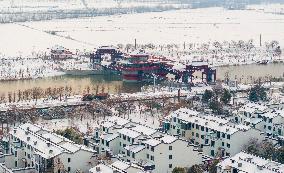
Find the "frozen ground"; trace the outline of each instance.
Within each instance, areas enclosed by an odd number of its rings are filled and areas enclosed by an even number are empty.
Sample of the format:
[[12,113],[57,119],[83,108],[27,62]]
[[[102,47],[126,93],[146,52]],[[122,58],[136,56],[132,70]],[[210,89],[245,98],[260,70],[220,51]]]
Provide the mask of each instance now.
[[[262,33],[263,43],[267,41],[278,40],[283,47],[284,41],[284,15],[270,14],[257,11],[239,11],[235,10],[231,11],[225,10],[221,8],[207,8],[205,9],[195,9],[161,12],[137,14],[133,14],[106,16],[91,18],[75,19],[57,20],[38,22],[27,22],[20,25],[14,24],[6,24],[0,25],[0,37],[2,38],[0,44],[0,51],[4,57],[15,56],[24,56],[31,55],[32,52],[45,51],[56,44],[58,44],[73,50],[77,49],[84,50],[92,50],[92,48],[102,45],[110,45],[133,43],[136,37],[138,44],[145,44],[149,43],[158,44],[168,44],[172,43],[176,44],[191,43],[200,43],[217,41],[246,40],[253,39],[255,43],[259,44],[259,35]],[[44,31],[54,31],[55,35],[48,34]]]
[[[79,0],[61,0],[57,1],[51,0],[24,0],[26,1],[20,0],[3,0],[1,1],[0,2],[0,12],[8,11],[9,12],[20,12],[37,11],[58,10],[80,9],[85,9],[86,7],[91,8],[99,9],[106,8],[119,8],[117,7],[127,8],[143,6],[148,6],[167,5],[167,3],[161,1],[153,2],[149,2],[145,3],[141,2],[123,1],[107,0],[83,0],[85,1]],[[180,4],[170,4],[173,5],[177,6]]]
[[133,43],[136,37],[138,43],[143,44],[151,43],[156,44],[178,43],[182,44],[183,42],[190,43],[200,43],[218,40],[216,41],[247,40],[252,39],[258,42],[261,33],[264,41],[278,40],[283,45],[284,34],[282,31],[284,28],[284,15],[269,14],[256,11],[241,11],[235,10],[229,11],[222,8],[206,8],[204,9],[193,9],[172,11],[122,15],[106,16],[92,18],[48,21],[25,23],[25,25],[44,31],[54,31],[61,36],[69,36],[72,38],[96,45],[122,44]]

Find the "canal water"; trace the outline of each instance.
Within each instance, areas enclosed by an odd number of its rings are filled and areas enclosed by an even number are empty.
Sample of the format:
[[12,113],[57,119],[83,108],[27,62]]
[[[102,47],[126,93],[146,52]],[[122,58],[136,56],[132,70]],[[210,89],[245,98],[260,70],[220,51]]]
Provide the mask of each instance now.
[[[104,91],[105,92],[113,93],[124,92],[135,92],[140,91],[141,84],[135,84],[123,83],[120,76],[110,75],[73,76],[65,75],[63,76],[51,77],[47,78],[30,80],[8,81],[4,81],[0,82],[0,95],[5,94],[6,96],[8,92],[17,92],[18,90],[22,90],[30,89],[35,87],[39,87],[43,89],[52,88],[67,87],[72,87],[72,94],[79,94],[86,93],[89,87],[91,92],[97,90],[100,92]],[[250,83],[254,79],[261,77],[263,78],[271,76],[274,77],[283,77],[284,73],[284,63],[271,63],[273,64],[262,65],[256,64],[236,66],[217,67],[217,79],[223,80],[227,74],[231,79],[236,79],[241,82]]]

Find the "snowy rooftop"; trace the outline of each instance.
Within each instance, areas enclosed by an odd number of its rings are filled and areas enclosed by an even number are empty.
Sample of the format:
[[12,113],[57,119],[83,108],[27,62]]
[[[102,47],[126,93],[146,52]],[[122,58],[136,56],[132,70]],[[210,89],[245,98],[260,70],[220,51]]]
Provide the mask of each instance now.
[[131,151],[131,152],[136,153],[146,148],[145,147],[144,145],[132,145],[130,146],[126,146],[125,149]]
[[118,130],[118,134],[119,132],[120,134],[128,136],[132,138],[135,138],[141,135],[141,134],[135,131],[125,128]]
[[89,172],[92,173],[114,173],[114,170],[110,167],[106,165],[102,164],[100,164],[95,167],[90,169]]
[[100,137],[100,138],[105,140],[106,141],[111,141],[116,138],[120,136],[117,134],[102,134]]
[[268,108],[267,106],[263,105],[250,102],[248,103],[242,107],[241,108],[240,110],[243,111],[252,113],[255,112],[260,112],[258,111],[262,112],[266,111]]
[[142,125],[137,125],[134,127],[130,129],[143,134],[149,136],[157,132],[156,131],[156,130],[153,129]]
[[162,142],[156,139],[149,139],[143,142],[144,143],[154,147],[160,144]]
[[242,152],[241,152],[230,158],[225,159],[225,160],[218,164],[218,167],[222,168],[223,170],[227,169],[236,168],[241,172],[245,172],[252,173],[256,172],[259,173],[283,173],[284,171],[284,165],[283,165],[279,163],[267,160],[266,160],[263,158],[252,155]]
[[168,135],[164,135],[166,136],[163,136],[160,140],[167,144],[169,144],[177,140],[177,138],[173,136]]
[[247,130],[250,128],[248,127],[241,127],[229,125],[229,121],[225,119],[217,117],[212,116],[198,115],[198,112],[192,110],[186,109],[179,109],[171,114],[170,116],[175,117],[186,122],[188,122],[200,125],[201,126],[207,127],[214,130],[225,133],[230,134],[232,134],[240,130]]
[[23,141],[32,147],[36,149],[36,153],[45,158],[51,158],[63,153],[73,153],[81,149],[83,149],[87,151],[93,152],[93,150],[88,149],[80,145],[78,145],[65,138],[44,129],[36,125],[35,125],[27,123],[17,127],[10,131],[10,134],[22,141]]
[[111,165],[111,166],[120,170],[125,170],[129,168],[130,166],[130,165],[124,162],[120,161],[117,161],[112,164]]

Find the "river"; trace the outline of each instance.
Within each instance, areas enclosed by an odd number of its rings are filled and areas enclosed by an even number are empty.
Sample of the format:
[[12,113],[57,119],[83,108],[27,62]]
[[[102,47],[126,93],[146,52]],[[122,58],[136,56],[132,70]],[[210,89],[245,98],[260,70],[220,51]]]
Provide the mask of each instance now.
[[[89,86],[90,91],[95,91],[97,87],[100,92],[102,91],[111,93],[126,92],[135,92],[140,91],[141,84],[131,84],[122,82],[120,76],[109,75],[101,76],[103,75],[81,76],[73,76],[65,75],[63,76],[51,77],[47,78],[30,80],[6,81],[0,82],[0,95],[5,94],[6,96],[8,92],[17,92],[18,90],[22,90],[30,89],[35,87],[39,87],[43,89],[51,88],[66,87],[72,87],[72,94],[79,94],[86,93]],[[228,73],[231,79],[235,79],[235,78],[239,81],[249,83],[251,82],[251,78],[256,78],[269,76],[276,77],[283,77],[284,73],[284,63],[273,63],[271,64],[263,65],[253,64],[249,65],[233,66],[217,67],[217,79],[223,80],[226,73]]]

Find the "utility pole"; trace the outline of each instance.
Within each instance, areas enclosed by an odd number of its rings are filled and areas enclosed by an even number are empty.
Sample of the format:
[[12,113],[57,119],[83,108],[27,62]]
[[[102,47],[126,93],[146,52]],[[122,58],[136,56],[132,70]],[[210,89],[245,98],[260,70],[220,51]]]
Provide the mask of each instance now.
[[262,45],[262,35],[260,33],[260,39],[259,37],[260,41],[260,48]]
[[153,80],[154,84],[154,90],[153,90],[155,94],[156,82],[156,75],[154,73],[153,76],[154,82]]
[[134,45],[135,47],[135,51],[137,47],[137,41],[135,37],[135,41],[134,39],[135,42]]

